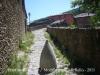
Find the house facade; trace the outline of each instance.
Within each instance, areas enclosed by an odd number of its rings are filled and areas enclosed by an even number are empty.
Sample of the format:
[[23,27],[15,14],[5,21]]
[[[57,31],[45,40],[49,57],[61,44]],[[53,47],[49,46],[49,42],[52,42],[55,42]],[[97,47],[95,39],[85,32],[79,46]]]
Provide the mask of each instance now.
[[77,26],[86,26],[90,25],[90,17],[94,15],[93,13],[82,13],[80,14],[79,14],[75,16],[74,17],[74,24]]
[[49,16],[50,19],[54,21],[61,20],[65,20],[67,24],[68,22],[69,25],[73,24],[74,20],[73,19],[73,15],[72,14],[64,13],[66,14],[61,14],[57,15]]

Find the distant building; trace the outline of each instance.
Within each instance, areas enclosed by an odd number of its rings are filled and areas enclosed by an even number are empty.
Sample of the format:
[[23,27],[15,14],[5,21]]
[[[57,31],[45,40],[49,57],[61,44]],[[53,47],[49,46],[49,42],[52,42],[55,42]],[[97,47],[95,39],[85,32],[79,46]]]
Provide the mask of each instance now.
[[65,13],[63,14],[56,15],[50,16],[49,17],[50,19],[54,21],[61,20],[65,20],[66,23],[70,25],[73,24],[74,20],[73,19],[73,15],[71,14]]
[[31,23],[30,23],[29,27],[39,26],[43,25],[47,25],[53,22],[52,20],[47,17],[42,19],[40,19],[35,21]]
[[85,27],[90,25],[90,17],[94,15],[93,13],[83,13],[79,14],[75,16],[74,17],[74,24],[78,26],[84,26],[82,27],[86,26]]
[[55,27],[65,27],[69,26],[66,22],[65,20],[59,20],[55,21],[48,26]]

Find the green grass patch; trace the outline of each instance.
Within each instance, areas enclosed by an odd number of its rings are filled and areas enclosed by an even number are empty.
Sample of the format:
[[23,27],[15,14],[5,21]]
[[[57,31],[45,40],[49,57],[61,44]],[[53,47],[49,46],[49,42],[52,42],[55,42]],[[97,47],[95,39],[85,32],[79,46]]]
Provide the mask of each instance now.
[[[24,66],[25,66],[28,55],[26,54],[25,53],[22,57],[18,58],[17,54],[12,56],[11,55],[10,60],[8,64],[8,68],[6,72],[5,71],[5,75],[27,75],[27,71],[21,71],[19,70],[23,70]],[[10,70],[9,71],[9,69],[10,69]]]
[[24,65],[26,64],[25,60],[27,60],[28,55],[26,54],[25,53],[22,57],[18,58],[17,55],[14,55],[10,57],[9,65],[8,63],[9,68],[13,69],[17,69],[15,68],[19,69],[23,69]]
[[14,71],[13,70],[11,71],[7,71],[5,75],[27,75],[27,71],[16,71],[18,70]]

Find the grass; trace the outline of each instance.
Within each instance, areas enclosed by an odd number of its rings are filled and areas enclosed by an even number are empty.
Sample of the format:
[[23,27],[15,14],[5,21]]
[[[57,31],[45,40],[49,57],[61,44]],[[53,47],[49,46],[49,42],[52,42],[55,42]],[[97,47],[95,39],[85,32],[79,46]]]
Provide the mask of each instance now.
[[31,52],[30,49],[29,49],[32,44],[34,44],[33,40],[34,36],[32,33],[28,32],[24,35],[26,36],[20,36],[19,42],[19,46],[20,50],[26,52],[26,53],[30,53]]
[[[12,56],[11,55],[10,60],[8,66],[8,68],[5,74],[6,75],[27,75],[27,71],[21,71],[19,70],[23,70],[24,66],[25,66],[28,55],[29,54],[24,54],[22,57],[18,58],[17,54]],[[10,68],[10,72],[9,70]]]
[[[18,52],[16,52],[16,54],[11,55],[9,59],[8,66],[8,68],[6,72],[5,71],[5,75],[27,75],[27,70],[24,71],[23,69],[26,67],[28,67],[28,62],[26,62],[27,58],[28,58],[28,54],[31,52],[30,47],[34,42],[33,43],[34,35],[32,33],[28,32],[24,35],[26,36],[20,36],[19,42],[19,46],[20,50],[18,50],[24,52],[24,55],[19,57],[18,56]],[[9,69],[10,69],[10,70],[9,71]]]
[[47,33],[44,34],[44,35],[47,40],[48,38],[48,40],[53,47],[54,49],[54,51],[56,55],[56,57],[60,59],[61,57],[62,61],[63,59],[65,63],[68,64],[69,64],[68,58],[67,60],[61,53],[58,47],[54,45],[53,40],[51,40],[50,35]]
[[19,71],[15,70],[17,71],[8,71],[7,70],[6,75],[27,75],[27,71]]
[[65,67],[66,66],[61,66],[60,69],[64,69]]

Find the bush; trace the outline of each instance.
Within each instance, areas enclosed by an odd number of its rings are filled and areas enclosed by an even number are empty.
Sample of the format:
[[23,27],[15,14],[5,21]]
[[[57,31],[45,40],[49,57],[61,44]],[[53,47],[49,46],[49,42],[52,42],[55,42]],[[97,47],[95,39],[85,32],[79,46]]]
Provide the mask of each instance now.
[[96,15],[92,16],[90,18],[90,24],[91,28],[94,28],[99,26],[99,24],[98,24]]
[[73,24],[69,26],[71,27],[69,28],[73,28],[77,27]]

